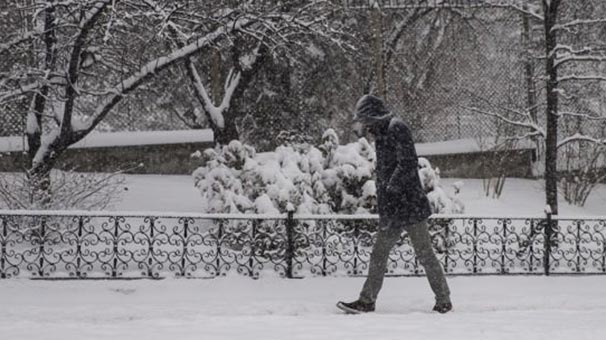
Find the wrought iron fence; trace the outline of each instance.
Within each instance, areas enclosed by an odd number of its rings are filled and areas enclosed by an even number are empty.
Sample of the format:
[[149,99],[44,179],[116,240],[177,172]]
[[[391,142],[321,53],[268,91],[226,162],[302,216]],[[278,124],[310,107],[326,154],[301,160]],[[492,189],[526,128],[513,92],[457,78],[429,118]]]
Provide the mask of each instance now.
[[[235,273],[256,278],[262,275],[276,275],[289,278],[319,275],[338,275],[361,276],[366,274],[377,221],[375,216],[299,216],[291,214],[278,216],[199,215],[134,214],[118,213],[0,211],[0,278],[26,277],[37,278],[147,278],[176,277],[209,278]],[[546,216],[513,217],[438,216],[430,219],[432,237],[436,252],[447,273],[453,275],[511,274],[606,274],[606,217],[567,218]],[[416,276],[424,274],[405,233],[390,255],[387,275]]]

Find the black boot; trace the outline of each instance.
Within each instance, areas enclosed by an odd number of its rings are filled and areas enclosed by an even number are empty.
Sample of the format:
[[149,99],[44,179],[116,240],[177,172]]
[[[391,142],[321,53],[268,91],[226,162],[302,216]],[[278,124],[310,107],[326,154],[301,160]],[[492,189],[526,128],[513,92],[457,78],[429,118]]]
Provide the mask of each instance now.
[[443,314],[448,312],[452,310],[453,306],[452,307],[452,303],[448,302],[446,303],[436,303],[434,307],[433,306],[433,311],[439,312],[439,313]]
[[365,303],[361,301],[357,300],[351,303],[339,302],[337,303],[337,307],[342,310],[349,314],[359,314],[371,312],[374,312],[375,308],[375,303]]

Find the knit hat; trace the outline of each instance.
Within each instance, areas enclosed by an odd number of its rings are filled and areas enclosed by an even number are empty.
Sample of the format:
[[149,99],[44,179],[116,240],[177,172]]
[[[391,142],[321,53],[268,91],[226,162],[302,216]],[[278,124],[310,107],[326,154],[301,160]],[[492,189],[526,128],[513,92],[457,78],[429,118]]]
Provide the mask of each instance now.
[[363,124],[371,124],[391,118],[394,115],[387,109],[383,100],[375,96],[371,95],[364,95],[357,102],[354,114],[354,122],[359,122]]

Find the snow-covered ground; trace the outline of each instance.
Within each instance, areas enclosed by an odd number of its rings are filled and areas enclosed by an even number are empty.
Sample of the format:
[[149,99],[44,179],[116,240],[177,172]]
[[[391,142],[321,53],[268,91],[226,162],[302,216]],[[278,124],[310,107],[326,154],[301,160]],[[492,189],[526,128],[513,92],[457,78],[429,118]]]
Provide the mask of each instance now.
[[0,332],[2,339],[70,340],[75,339],[179,339],[247,339],[315,339],[375,340],[380,339],[449,339],[563,340],[606,339],[606,277],[461,277],[449,278],[456,310],[452,313],[443,315],[428,312],[432,305],[432,297],[424,278],[387,278],[375,314],[345,316],[334,307],[335,301],[355,298],[364,280],[357,278],[321,278],[298,280],[267,278],[255,280],[235,276],[211,280],[113,281],[50,281],[0,280]]
[[[450,277],[455,312],[444,315],[429,313],[433,300],[425,278],[387,278],[375,314],[352,316],[343,314],[333,305],[339,300],[355,299],[363,282],[361,278],[336,277],[289,280],[266,276],[258,280],[235,275],[224,278],[207,280],[181,279],[122,281],[34,281],[22,279],[0,280],[0,339],[38,340],[123,339],[234,339],[292,339],[340,339],[355,340],[382,339],[515,340],[536,339],[561,340],[606,339],[606,276],[567,276],[545,277],[538,276]],[[200,212],[200,193],[194,188],[192,176],[129,175],[126,179],[127,190],[113,209],[126,211]],[[539,214],[544,204],[542,182],[522,179],[509,179],[500,200],[486,199],[482,192],[482,180],[465,180],[461,198],[466,204],[468,214]],[[561,212],[568,215],[606,215],[606,185],[601,185],[591,196],[585,208],[571,207],[561,201]],[[448,190],[459,179],[443,179],[444,188]]]
[[115,205],[109,210],[130,211],[153,211],[176,212],[201,212],[201,196],[199,190],[195,189],[193,177],[184,175],[126,175],[126,190],[123,195],[121,201]]
[[[491,199],[486,197],[482,188],[482,179],[442,179],[443,187],[448,191],[453,182],[462,181],[465,183],[461,193],[461,198],[466,206],[466,214],[491,215],[497,215],[501,214],[510,215],[531,215],[542,214],[545,204],[544,181],[514,178],[506,180],[502,196],[498,199]],[[569,216],[584,215],[602,216],[606,215],[606,185],[602,184],[597,186],[595,190],[591,193],[585,206],[580,207],[567,204],[563,197],[560,194],[559,201],[560,214]]]
[[[192,176],[186,176],[133,175],[128,175],[126,185],[128,189],[125,193],[121,202],[113,207],[114,210],[127,211],[158,211],[181,212],[201,212],[201,199],[199,191],[194,187]],[[541,214],[545,205],[544,188],[542,181],[513,178],[506,181],[502,197],[498,200],[486,198],[482,188],[482,179],[451,179],[442,179],[443,188],[448,192],[452,192],[451,184],[460,181],[464,182],[461,197],[466,206],[466,214],[493,215],[510,215],[514,214],[527,215]],[[606,185],[599,185],[590,196],[584,208],[569,205],[560,197],[560,210],[562,215],[606,215]]]

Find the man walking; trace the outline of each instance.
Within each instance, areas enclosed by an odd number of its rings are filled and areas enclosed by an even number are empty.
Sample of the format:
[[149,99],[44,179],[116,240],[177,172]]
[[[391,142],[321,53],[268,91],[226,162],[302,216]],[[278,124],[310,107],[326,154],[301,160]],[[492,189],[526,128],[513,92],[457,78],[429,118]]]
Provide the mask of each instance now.
[[357,103],[353,120],[375,136],[376,152],[376,183],[379,218],[379,229],[371,255],[368,275],[358,300],[350,303],[338,302],[337,307],[348,313],[362,313],[374,311],[378,294],[382,286],[389,254],[404,230],[408,233],[417,258],[424,268],[430,285],[435,295],[436,302],[433,310],[444,314],[452,309],[449,288],[442,268],[433,250],[428,229],[427,218],[432,214],[429,202],[421,185],[418,173],[418,160],[410,131],[407,125],[399,118],[394,118],[381,99],[371,95],[365,95]]

